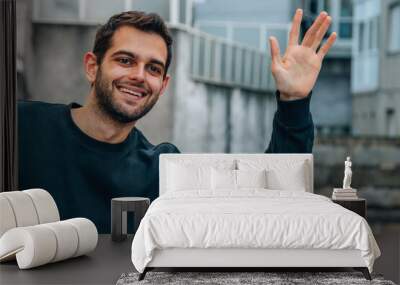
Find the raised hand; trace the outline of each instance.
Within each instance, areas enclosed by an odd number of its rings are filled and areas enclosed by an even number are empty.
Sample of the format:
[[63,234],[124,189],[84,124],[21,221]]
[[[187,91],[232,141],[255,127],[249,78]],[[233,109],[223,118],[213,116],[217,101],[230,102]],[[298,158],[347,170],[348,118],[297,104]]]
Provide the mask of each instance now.
[[331,17],[325,12],[321,12],[312,25],[307,31],[301,44],[299,44],[299,40],[300,26],[303,12],[298,8],[294,16],[289,38],[288,46],[283,57],[281,56],[278,42],[275,37],[270,37],[271,58],[272,62],[271,67],[272,73],[276,83],[276,87],[280,92],[280,99],[286,101],[300,99],[306,97],[310,92],[314,86],[320,71],[323,59],[335,41],[336,39],[336,32],[332,33],[324,44],[317,50],[321,43],[331,23]]

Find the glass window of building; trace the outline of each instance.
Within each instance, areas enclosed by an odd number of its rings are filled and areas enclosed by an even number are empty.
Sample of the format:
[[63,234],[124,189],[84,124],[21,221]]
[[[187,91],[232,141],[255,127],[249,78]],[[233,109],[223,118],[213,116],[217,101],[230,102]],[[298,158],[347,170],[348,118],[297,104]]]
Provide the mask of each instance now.
[[353,5],[351,0],[342,0],[341,3],[340,16],[343,17],[352,17],[353,15]]
[[391,7],[390,6],[389,17],[389,51],[393,52],[397,52],[400,51],[400,4],[398,4]]
[[370,50],[374,50],[377,49],[378,45],[378,17],[375,17],[371,19],[369,28],[370,28],[369,47]]
[[365,50],[364,41],[365,43],[364,37],[365,39],[365,23],[363,22],[362,21],[359,25],[359,35],[358,40],[359,38],[358,45],[358,51],[361,52]]
[[340,3],[340,15],[339,34],[340,38],[348,39],[352,38],[352,23],[353,9],[353,5],[352,0],[342,0]]

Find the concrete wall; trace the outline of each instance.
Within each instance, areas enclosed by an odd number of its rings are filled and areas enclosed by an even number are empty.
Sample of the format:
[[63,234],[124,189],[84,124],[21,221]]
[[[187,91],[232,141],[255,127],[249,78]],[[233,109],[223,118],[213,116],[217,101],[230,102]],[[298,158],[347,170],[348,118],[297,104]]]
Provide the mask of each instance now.
[[[355,107],[353,113],[354,135],[366,135],[390,137],[400,137],[400,90],[382,90],[372,93],[359,94],[353,97],[353,103]],[[391,115],[390,112],[394,112]]]
[[86,52],[92,49],[96,28],[95,26],[87,25],[76,25],[42,24],[37,23],[33,25],[32,37],[33,53],[33,65],[32,70],[27,71],[26,78],[28,82],[30,97],[27,99],[61,103],[69,103],[73,101],[83,104],[89,91],[89,85],[84,74],[83,63],[83,57]]
[[272,120],[276,106],[274,95],[270,93],[265,93],[240,89],[232,86],[224,86],[193,80],[190,75],[191,53],[191,36],[188,30],[173,29],[176,44],[175,49],[177,56],[173,72],[174,76],[170,86],[174,91],[174,120],[173,140],[183,152],[263,152],[267,146],[272,129]]
[[374,92],[370,93],[358,94],[355,96],[353,96],[353,100],[352,121],[353,121],[352,126],[353,135],[359,136],[360,135],[365,135],[369,136],[376,135],[384,135],[384,129],[379,127],[379,122],[383,120],[380,120],[376,117],[382,115],[377,107],[379,105],[380,101]]

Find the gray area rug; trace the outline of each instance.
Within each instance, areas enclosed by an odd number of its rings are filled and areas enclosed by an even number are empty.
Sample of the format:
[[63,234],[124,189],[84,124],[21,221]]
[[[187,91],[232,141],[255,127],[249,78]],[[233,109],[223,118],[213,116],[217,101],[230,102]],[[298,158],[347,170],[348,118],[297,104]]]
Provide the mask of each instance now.
[[281,285],[304,284],[325,284],[330,285],[363,284],[396,285],[392,281],[384,280],[381,275],[372,275],[373,281],[366,280],[360,272],[153,272],[149,271],[144,280],[138,281],[139,273],[132,273],[122,274],[116,285],[129,285],[138,284],[142,285],[149,284],[155,284],[159,285],[168,284],[174,285],[199,284],[227,285],[238,284],[262,284],[273,285],[277,284]]

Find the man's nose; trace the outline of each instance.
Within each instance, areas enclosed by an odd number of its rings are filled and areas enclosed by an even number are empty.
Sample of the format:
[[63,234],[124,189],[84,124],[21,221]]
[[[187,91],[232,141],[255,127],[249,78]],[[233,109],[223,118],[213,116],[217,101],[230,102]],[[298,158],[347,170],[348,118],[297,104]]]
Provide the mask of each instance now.
[[143,82],[145,77],[145,68],[144,64],[138,64],[131,68],[129,75],[129,78],[136,81]]

